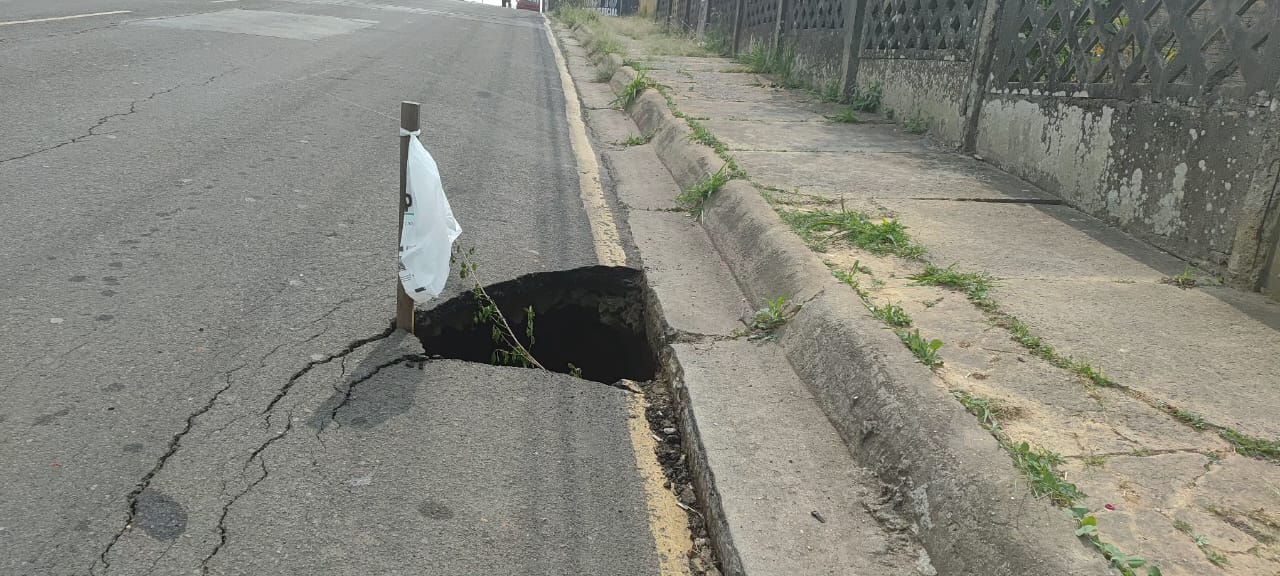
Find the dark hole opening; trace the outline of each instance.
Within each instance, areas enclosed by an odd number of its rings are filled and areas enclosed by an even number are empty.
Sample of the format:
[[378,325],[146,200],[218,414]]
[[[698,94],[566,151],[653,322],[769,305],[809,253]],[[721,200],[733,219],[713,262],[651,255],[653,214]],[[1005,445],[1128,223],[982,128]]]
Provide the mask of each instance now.
[[[641,271],[622,267],[594,266],[570,270],[531,274],[484,287],[522,342],[536,359],[549,370],[569,374],[571,364],[581,370],[581,378],[612,384],[621,379],[641,381],[650,380],[655,376],[657,363],[654,347],[646,329],[648,324],[645,281]],[[417,311],[415,319],[415,332],[428,355],[490,364],[496,347],[489,322],[476,323],[477,302],[469,290],[429,310]],[[526,321],[525,309],[530,305],[534,310],[534,344],[530,347],[525,335]]]

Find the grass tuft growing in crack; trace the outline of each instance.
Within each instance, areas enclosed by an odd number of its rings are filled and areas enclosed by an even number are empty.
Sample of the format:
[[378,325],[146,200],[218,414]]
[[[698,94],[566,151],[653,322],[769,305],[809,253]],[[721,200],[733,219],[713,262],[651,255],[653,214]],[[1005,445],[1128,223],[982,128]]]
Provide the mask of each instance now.
[[629,137],[616,144],[626,147],[642,145],[650,143],[656,134],[656,131],[651,131],[643,135]]
[[1003,416],[1001,404],[994,399],[977,396],[965,391],[956,390],[951,393],[966,409],[970,413],[978,418],[980,423],[983,427],[997,436],[1002,433],[998,419]]
[[655,84],[647,77],[647,72],[641,69],[637,74],[623,89],[614,100],[611,104],[619,106],[624,110],[629,109],[644,91]]
[[854,111],[874,113],[880,109],[883,92],[881,82],[875,82],[866,91],[860,90],[856,91],[850,102],[850,109]]
[[1135,570],[1143,568],[1147,576],[1162,576],[1162,572],[1157,566],[1148,564],[1144,558],[1125,554],[1115,545],[1102,541],[1098,532],[1096,518],[1090,514],[1088,508],[1080,506],[1073,506],[1068,508],[1076,522],[1077,528],[1075,533],[1078,537],[1085,538],[1099,550],[1111,565],[1124,576],[1137,576]]
[[765,306],[755,312],[748,327],[747,334],[748,340],[772,340],[776,338],[775,332],[799,311],[799,306],[793,306],[784,295],[767,302]]
[[941,366],[943,362],[937,352],[944,344],[940,339],[927,339],[920,336],[920,331],[917,329],[911,332],[901,331],[897,332],[899,337],[907,347],[917,358],[924,365],[931,368]]
[[1055,504],[1065,508],[1086,495],[1077,486],[1064,480],[1057,468],[1063,461],[1061,456],[1051,451],[1032,447],[1027,441],[1016,444],[1010,444],[1009,450],[1016,466],[1021,470],[1028,481],[1034,495],[1048,498]]
[[904,124],[904,131],[909,134],[924,134],[928,132],[929,128],[929,118],[916,114],[906,120]]
[[705,203],[730,180],[729,167],[726,165],[712,175],[685,191],[677,197],[677,203],[682,207],[700,216]]
[[911,326],[912,320],[909,314],[900,306],[889,303],[883,306],[870,306],[871,311],[874,316],[889,325],[894,327],[903,328]]
[[865,212],[844,209],[843,205],[839,211],[821,209],[806,211],[781,211],[782,218],[815,250],[823,251],[827,242],[839,239],[875,254],[893,254],[905,258],[918,259],[926,253],[924,247],[913,241],[907,233],[905,226],[895,219],[874,219]]
[[1182,273],[1170,278],[1164,278],[1159,282],[1169,284],[1180,288],[1187,289],[1193,288],[1197,286],[1196,272],[1190,265],[1186,265]]
[[587,24],[595,23],[599,20],[599,16],[598,12],[587,8],[566,3],[557,7],[554,11],[555,17],[570,27],[574,29],[580,28]]
[[985,272],[960,272],[955,269],[955,264],[946,268],[941,268],[932,264],[927,264],[924,272],[910,277],[918,284],[944,287],[963,292],[971,302],[986,310],[994,309],[995,303],[990,298],[988,293],[993,284],[994,278]]
[[841,114],[828,116],[826,118],[831,121],[837,123],[858,124],[862,122],[856,115],[854,109],[845,109]]

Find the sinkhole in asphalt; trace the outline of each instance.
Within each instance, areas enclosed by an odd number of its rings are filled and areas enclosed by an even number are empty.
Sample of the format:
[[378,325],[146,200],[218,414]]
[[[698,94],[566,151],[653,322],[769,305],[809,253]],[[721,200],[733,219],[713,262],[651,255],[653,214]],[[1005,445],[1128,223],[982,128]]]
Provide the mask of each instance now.
[[[658,365],[655,341],[649,331],[650,313],[647,286],[642,271],[623,267],[594,266],[568,270],[529,274],[512,280],[486,286],[486,290],[532,355],[549,370],[569,374],[571,364],[580,369],[582,378],[612,384],[621,379],[644,381],[654,379]],[[476,321],[477,300],[469,290],[429,310],[416,311],[415,332],[428,355],[490,364],[496,348],[490,323]],[[534,309],[534,342],[531,347],[526,335],[526,307]]]

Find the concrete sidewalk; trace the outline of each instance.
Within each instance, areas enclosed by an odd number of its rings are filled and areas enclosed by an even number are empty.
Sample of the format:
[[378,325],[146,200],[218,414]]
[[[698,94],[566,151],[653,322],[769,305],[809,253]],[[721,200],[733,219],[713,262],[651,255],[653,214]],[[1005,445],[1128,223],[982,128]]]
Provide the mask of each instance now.
[[[1047,462],[1053,471],[1039,477],[1028,471],[1026,488],[1063,506],[1086,506],[1097,524],[1098,543],[1159,566],[1164,574],[1276,574],[1280,569],[1280,315],[1280,303],[1224,287],[1176,259],[1064,205],[1053,196],[977,160],[944,150],[882,113],[855,112],[858,124],[830,120],[844,109],[809,92],[779,88],[768,77],[743,71],[742,66],[723,58],[649,56],[647,41],[617,36],[626,47],[626,58],[662,91],[671,108],[768,200],[776,210],[866,306],[866,314],[888,321],[884,329],[942,341],[932,378],[998,437],[1017,462],[1021,443],[1028,443],[1020,461]],[[815,224],[815,214],[844,219],[858,214],[875,227],[894,221],[905,226],[906,236],[896,237],[924,251],[847,241],[840,226]]]

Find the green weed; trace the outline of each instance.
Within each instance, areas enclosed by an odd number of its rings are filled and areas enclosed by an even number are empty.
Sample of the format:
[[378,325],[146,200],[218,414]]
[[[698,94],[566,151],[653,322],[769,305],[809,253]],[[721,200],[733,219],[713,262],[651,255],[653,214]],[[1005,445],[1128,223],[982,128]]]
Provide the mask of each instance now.
[[837,115],[827,116],[827,119],[833,122],[855,124],[861,123],[861,121],[855,114],[853,109],[848,109]]
[[472,321],[477,324],[490,323],[492,341],[497,345],[491,355],[491,362],[495,364],[530,367],[546,370],[544,366],[537,361],[530,351],[535,343],[534,323],[535,313],[532,306],[525,308],[525,336],[528,342],[527,346],[519,339],[506,317],[486,291],[478,275],[478,265],[474,260],[474,247],[464,251],[460,245],[454,245],[450,260],[452,264],[459,265],[459,278],[473,282],[472,293],[478,307]]
[[632,136],[620,142],[619,144],[627,147],[647,144],[652,141],[656,131],[650,131],[649,133],[638,136]]
[[960,272],[955,269],[955,264],[944,269],[928,263],[924,272],[910,277],[916,284],[947,287],[965,293],[970,300],[984,309],[993,309],[995,305],[988,293],[994,282],[993,277],[984,272]]
[[1031,447],[1027,442],[1010,445],[1009,450],[1015,464],[1023,473],[1030,485],[1034,495],[1047,497],[1057,506],[1068,507],[1086,495],[1075,485],[1065,481],[1056,468],[1062,461],[1062,457],[1054,452]]
[[688,138],[691,141],[703,144],[711,148],[718,153],[724,152],[728,149],[720,140],[703,125],[695,119],[686,117],[686,123],[691,127],[692,131]]
[[604,30],[598,30],[588,50],[588,54],[597,57],[603,57],[609,54],[624,54],[625,48],[621,40],[611,33]]
[[637,74],[623,89],[612,103],[619,106],[623,109],[629,109],[644,91],[654,84],[647,76],[646,71],[640,70]]
[[885,107],[884,113],[885,117],[889,120],[895,120],[896,112],[892,107]]
[[1098,455],[1090,455],[1082,458],[1082,463],[1088,467],[1100,467],[1106,464],[1106,458]]
[[750,334],[748,340],[773,339],[775,331],[789,320],[797,310],[792,307],[784,295],[767,302],[766,306],[756,311],[749,326]]
[[1253,457],[1259,457],[1271,460],[1280,460],[1280,441],[1276,441],[1254,438],[1228,428],[1220,428],[1219,435],[1233,446],[1236,452],[1244,456]]
[[821,101],[826,102],[837,102],[841,99],[840,84],[838,80],[832,79],[823,84],[819,94]]
[[910,316],[902,307],[889,303],[883,306],[871,306],[871,311],[874,316],[889,325],[895,327],[903,328],[908,327],[912,324],[912,320]]
[[[880,107],[882,103],[882,83],[876,82],[865,91],[861,90],[856,91],[850,103],[852,110],[863,112],[876,112]],[[889,109],[885,113],[892,115],[892,109]]]
[[701,182],[685,191],[677,197],[677,203],[683,207],[700,216],[704,204],[731,179],[730,178],[727,165]]
[[1161,282],[1179,287],[1185,289],[1197,287],[1196,272],[1191,266],[1187,265],[1182,273],[1171,278],[1164,278]]
[[832,267],[831,271],[834,277],[839,281],[851,287],[865,303],[870,295],[866,290],[861,287],[859,279],[854,275],[858,270],[849,271]]
[[595,81],[602,83],[610,81],[617,70],[617,65],[613,59],[606,57],[595,58],[596,70]]
[[942,365],[943,363],[937,352],[943,345],[942,341],[937,339],[927,340],[921,337],[918,329],[911,332],[902,331],[898,332],[898,336],[903,342],[922,363],[930,368]]
[[568,26],[575,29],[579,28],[586,24],[598,22],[599,18],[598,12],[579,6],[575,6],[566,4],[557,7],[554,13],[555,18],[563,22]]
[[901,223],[894,219],[873,220],[867,213],[854,210],[847,210],[842,207],[841,211],[824,210],[783,212],[783,219],[795,229],[799,235],[813,246],[819,246],[833,239],[841,239],[851,244],[876,254],[892,254],[907,258],[920,258],[925,252],[924,248],[912,240]]
[[1001,416],[1001,409],[999,403],[993,399],[975,396],[968,392],[957,390],[951,392],[971,414],[977,417],[983,427],[1000,437],[999,417]]
[[1118,570],[1122,576],[1137,576],[1135,569],[1144,568],[1147,576],[1162,576],[1162,572],[1157,566],[1148,564],[1144,558],[1125,554],[1115,545],[1102,541],[1097,529],[1097,519],[1091,515],[1086,507],[1078,506],[1068,508],[1077,523],[1076,535],[1086,539],[1100,551],[1112,566]]
[[904,124],[904,131],[909,134],[923,134],[929,131],[929,123],[928,119],[918,114],[906,120]]
[[748,50],[738,55],[738,60],[745,67],[753,72],[774,75],[783,87],[798,88],[803,86],[804,82],[800,77],[795,66],[795,50],[790,47],[779,50],[771,50],[762,43],[756,43]]

